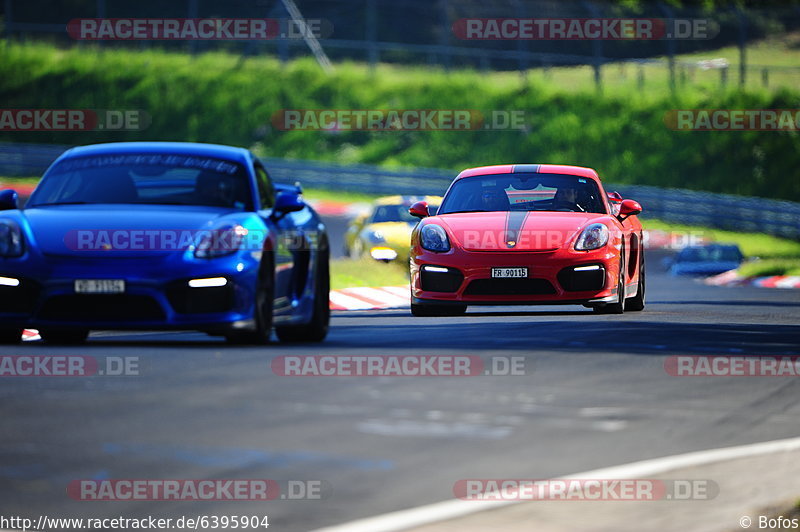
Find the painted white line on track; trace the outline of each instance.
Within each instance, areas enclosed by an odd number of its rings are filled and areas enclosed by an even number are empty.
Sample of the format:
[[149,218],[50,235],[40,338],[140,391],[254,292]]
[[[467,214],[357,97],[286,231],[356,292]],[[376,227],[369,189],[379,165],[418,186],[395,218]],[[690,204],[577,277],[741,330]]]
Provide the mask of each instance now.
[[[615,466],[559,477],[563,479],[609,479],[646,478],[673,470],[705,465],[713,463],[774,453],[795,451],[800,450],[800,437],[739,446],[693,452]],[[447,520],[523,502],[519,500],[473,501],[454,499],[357,520],[339,525],[318,529],[314,532],[386,532],[406,530],[411,528]]]

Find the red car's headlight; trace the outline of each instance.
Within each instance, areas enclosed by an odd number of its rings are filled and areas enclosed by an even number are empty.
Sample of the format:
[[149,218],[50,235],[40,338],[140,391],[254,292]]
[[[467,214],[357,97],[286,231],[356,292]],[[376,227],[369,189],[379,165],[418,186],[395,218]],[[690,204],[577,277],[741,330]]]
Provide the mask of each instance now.
[[581,251],[585,251],[597,249],[606,245],[609,238],[609,232],[607,226],[601,223],[593,223],[588,226],[582,231],[575,244],[575,249]]
[[420,231],[420,238],[421,246],[428,251],[439,252],[445,252],[449,251],[451,247],[446,233],[443,227],[432,223],[424,225]]

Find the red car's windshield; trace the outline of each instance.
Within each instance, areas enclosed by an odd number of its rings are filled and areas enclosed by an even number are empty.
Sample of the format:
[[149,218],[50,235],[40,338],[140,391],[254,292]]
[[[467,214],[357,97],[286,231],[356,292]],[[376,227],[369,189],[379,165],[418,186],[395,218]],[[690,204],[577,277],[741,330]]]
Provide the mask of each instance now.
[[597,184],[593,179],[570,175],[556,174],[518,173],[520,174],[495,174],[462,178],[453,184],[443,201],[439,214],[463,212],[505,211],[556,211],[569,212],[606,213],[606,207]]

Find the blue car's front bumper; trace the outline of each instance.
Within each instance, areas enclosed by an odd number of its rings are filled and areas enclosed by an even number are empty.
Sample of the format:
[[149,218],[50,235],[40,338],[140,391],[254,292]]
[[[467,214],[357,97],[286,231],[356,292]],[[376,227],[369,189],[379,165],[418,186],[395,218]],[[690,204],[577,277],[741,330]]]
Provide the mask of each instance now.
[[[0,285],[0,320],[4,327],[46,328],[51,327],[98,329],[193,329],[221,333],[232,328],[246,328],[252,324],[259,260],[249,253],[239,253],[226,257],[204,260],[182,254],[94,257],[72,256],[47,256],[29,253],[19,259],[0,260],[0,276],[19,280],[18,286]],[[125,292],[120,294],[84,294],[74,292],[77,279],[121,279],[125,281]],[[189,287],[188,280],[225,276],[227,284],[223,286],[198,288]]]

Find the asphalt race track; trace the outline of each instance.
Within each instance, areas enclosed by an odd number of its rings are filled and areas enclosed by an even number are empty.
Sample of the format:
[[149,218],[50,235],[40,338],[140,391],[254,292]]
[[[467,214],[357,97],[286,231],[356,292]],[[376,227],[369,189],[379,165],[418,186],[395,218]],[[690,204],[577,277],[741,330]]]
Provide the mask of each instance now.
[[[688,279],[675,279],[657,271],[658,258],[650,256],[648,306],[644,312],[604,317],[581,307],[472,308],[461,318],[412,318],[408,310],[335,313],[329,340],[320,345],[274,345],[264,348],[233,347],[199,333],[94,333],[85,347],[51,347],[37,341],[0,349],[0,355],[73,355],[139,357],[141,375],[120,377],[41,378],[5,377],[0,384],[2,425],[0,453],[0,504],[5,515],[68,517],[171,517],[207,515],[269,515],[270,530],[299,531],[452,498],[455,481],[468,478],[545,478],[671,454],[796,436],[800,419],[800,380],[796,377],[672,377],[663,370],[668,355],[798,355],[800,339],[800,292],[793,290],[709,287]],[[134,501],[92,502],[72,500],[65,491],[70,481],[81,479],[208,479],[323,480],[323,500],[251,502]],[[463,355],[524,357],[526,375],[458,377],[282,377],[270,370],[273,357],[291,355]]]

